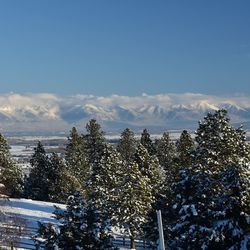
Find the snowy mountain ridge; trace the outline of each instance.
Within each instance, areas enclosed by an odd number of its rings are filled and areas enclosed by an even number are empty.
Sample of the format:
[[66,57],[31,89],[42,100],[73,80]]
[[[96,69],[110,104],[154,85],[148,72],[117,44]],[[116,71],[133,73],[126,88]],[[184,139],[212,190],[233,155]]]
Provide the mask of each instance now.
[[209,111],[216,110],[220,108],[224,108],[228,110],[233,122],[250,124],[250,98],[247,96],[229,96],[225,97],[208,95],[191,93],[177,94],[168,94],[133,96],[134,97],[116,95],[104,96],[83,95],[67,96],[61,96],[49,93],[27,94],[20,94],[10,93],[0,95],[0,130],[13,131],[17,130],[22,131],[37,131],[41,130],[64,131],[69,129],[74,125],[84,126],[85,122],[92,118],[96,119],[108,129],[114,130],[130,126],[134,128],[143,126],[148,127],[164,127],[168,129],[195,127],[200,119]]

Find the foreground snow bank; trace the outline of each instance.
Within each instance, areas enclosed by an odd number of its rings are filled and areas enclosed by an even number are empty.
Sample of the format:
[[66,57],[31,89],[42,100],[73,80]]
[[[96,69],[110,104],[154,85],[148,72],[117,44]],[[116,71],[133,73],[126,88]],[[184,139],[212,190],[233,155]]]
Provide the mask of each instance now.
[[53,212],[56,208],[53,206],[57,206],[63,209],[66,208],[66,205],[54,203],[40,201],[36,201],[27,199],[0,199],[0,210],[6,214],[6,216],[17,217],[23,220],[25,220],[26,224],[27,225],[31,227],[37,227],[37,222],[51,222],[56,223],[56,221],[53,216]]

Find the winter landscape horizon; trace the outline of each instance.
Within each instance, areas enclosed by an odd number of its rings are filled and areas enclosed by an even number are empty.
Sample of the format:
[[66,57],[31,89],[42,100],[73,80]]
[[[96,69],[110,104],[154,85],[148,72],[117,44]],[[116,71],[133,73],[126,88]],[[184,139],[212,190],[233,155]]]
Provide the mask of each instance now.
[[202,119],[206,113],[221,109],[226,109],[231,119],[232,123],[238,126],[242,124],[246,130],[250,128],[250,96],[241,94],[236,95],[209,95],[197,93],[169,93],[153,95],[143,93],[142,95],[134,96],[113,95],[101,96],[79,94],[68,96],[50,93],[29,93],[25,94],[14,93],[0,94],[0,115],[1,121],[0,128],[0,132],[15,135],[21,134],[42,135],[66,135],[74,125],[80,130],[84,130],[85,124],[91,119],[95,119],[101,124],[108,134],[118,134],[124,129],[128,127],[139,133],[145,128],[152,130],[153,133],[161,133],[167,130],[175,130],[179,131],[184,129],[195,130],[198,125],[198,121]]
[[0,250],[215,250],[250,250],[250,16],[250,0],[203,0],[119,0],[1,0],[0,5]]

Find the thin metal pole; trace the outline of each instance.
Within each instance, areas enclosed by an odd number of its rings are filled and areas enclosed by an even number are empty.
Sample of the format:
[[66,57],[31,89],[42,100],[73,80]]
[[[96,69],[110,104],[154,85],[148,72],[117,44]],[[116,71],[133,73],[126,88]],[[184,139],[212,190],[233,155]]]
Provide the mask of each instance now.
[[158,223],[159,239],[159,250],[165,250],[164,237],[163,230],[162,221],[161,210],[157,210],[157,219]]

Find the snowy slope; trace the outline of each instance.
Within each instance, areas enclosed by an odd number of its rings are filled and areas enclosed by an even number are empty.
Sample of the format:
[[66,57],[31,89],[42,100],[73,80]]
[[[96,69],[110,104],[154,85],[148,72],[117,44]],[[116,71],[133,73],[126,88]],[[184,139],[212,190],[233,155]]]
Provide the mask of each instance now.
[[[14,225],[19,225],[23,228],[18,240],[20,244],[19,243],[18,249],[24,249],[29,247],[34,248],[34,243],[31,237],[35,233],[38,226],[38,222],[53,223],[57,223],[53,216],[54,206],[57,206],[65,210],[66,205],[54,203],[38,201],[26,199],[10,199],[8,200],[4,199],[0,199],[0,211],[5,213],[6,218],[1,221],[0,228],[8,223]],[[115,238],[115,242],[121,250],[130,249],[127,247],[122,247],[123,242],[123,238],[118,231],[114,229],[113,234]],[[143,249],[148,249],[140,247],[142,244],[142,242],[137,241],[138,247],[137,248],[138,250]],[[129,246],[129,238],[125,238],[126,246]],[[30,246],[33,245],[33,247]]]
[[[7,234],[8,236],[5,244],[10,244],[11,240],[16,238],[15,243],[21,250],[21,247],[25,248],[34,248],[34,241],[30,238],[35,234],[38,227],[38,221],[43,222],[47,222],[56,223],[56,221],[53,217],[54,205],[58,206],[64,209],[65,205],[46,202],[36,201],[25,199],[11,199],[7,200],[1,199],[0,202],[0,211],[5,214],[4,219],[1,220],[1,225],[0,227],[1,231],[7,230]],[[18,235],[18,237],[12,236],[14,235]]]
[[24,219],[27,225],[33,227],[37,227],[37,223],[38,221],[43,222],[51,222],[55,223],[56,222],[52,214],[55,209],[54,206],[58,206],[61,208],[65,208],[66,206],[62,204],[51,203],[47,202],[37,201],[26,199],[9,199],[8,201],[0,200],[0,209],[7,214],[12,216],[16,216],[20,218]]

